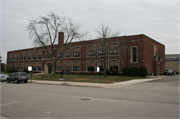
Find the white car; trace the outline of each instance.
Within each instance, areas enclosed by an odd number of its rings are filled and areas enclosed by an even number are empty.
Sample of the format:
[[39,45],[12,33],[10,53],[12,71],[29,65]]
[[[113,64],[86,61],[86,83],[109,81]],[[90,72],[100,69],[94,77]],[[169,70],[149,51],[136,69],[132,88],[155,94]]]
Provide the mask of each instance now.
[[1,82],[4,81],[6,81],[9,76],[6,74],[0,74],[0,78]]

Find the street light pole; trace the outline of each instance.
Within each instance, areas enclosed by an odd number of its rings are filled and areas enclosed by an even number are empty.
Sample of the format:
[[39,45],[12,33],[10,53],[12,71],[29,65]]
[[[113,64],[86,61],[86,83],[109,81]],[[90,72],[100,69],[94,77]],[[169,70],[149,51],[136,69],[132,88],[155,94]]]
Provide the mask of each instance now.
[[1,57],[2,59],[1,53],[0,55],[0,75],[1,73],[1,61],[2,63]]

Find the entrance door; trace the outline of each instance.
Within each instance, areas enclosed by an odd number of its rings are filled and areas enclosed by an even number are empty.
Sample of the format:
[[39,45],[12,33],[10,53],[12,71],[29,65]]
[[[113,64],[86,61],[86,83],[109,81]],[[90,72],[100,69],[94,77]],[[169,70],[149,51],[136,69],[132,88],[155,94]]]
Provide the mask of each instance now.
[[52,65],[49,65],[48,68],[48,73],[51,73],[52,71]]

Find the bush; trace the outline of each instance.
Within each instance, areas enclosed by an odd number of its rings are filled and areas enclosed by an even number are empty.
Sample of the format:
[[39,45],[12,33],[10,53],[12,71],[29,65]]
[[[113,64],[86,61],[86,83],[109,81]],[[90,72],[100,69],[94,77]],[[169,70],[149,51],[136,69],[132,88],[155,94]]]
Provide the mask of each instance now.
[[110,70],[108,69],[106,69],[106,75],[110,75]]
[[131,76],[138,76],[138,68],[136,67],[131,67],[130,72]]
[[10,69],[12,70],[8,70],[8,72],[17,72],[17,70],[15,69]]
[[139,76],[142,77],[146,77],[147,73],[147,69],[143,66],[139,68]]
[[123,75],[128,76],[130,75],[130,68],[128,67],[126,67],[122,69]]
[[28,69],[25,69],[22,71],[28,73],[29,72]]
[[112,69],[112,74],[114,75],[118,75],[119,71],[118,73],[118,69]]

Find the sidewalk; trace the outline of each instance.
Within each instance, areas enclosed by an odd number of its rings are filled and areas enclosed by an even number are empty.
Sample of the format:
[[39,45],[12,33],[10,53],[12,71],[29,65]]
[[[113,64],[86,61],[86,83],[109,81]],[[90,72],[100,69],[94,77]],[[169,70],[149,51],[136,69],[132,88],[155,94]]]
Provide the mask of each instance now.
[[[36,80],[32,80],[32,83],[41,84],[56,85],[62,85],[71,86],[86,87],[90,87],[105,88],[118,88],[118,86],[122,86],[131,85],[138,83],[146,82],[151,81],[157,80],[162,78],[166,76],[150,76],[150,79],[138,79],[122,82],[108,84],[102,83],[92,83],[76,82],[66,82],[66,85],[64,81],[48,81]],[[27,81],[31,83],[31,80]]]

